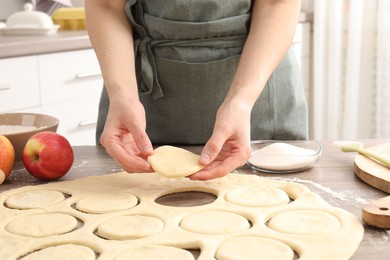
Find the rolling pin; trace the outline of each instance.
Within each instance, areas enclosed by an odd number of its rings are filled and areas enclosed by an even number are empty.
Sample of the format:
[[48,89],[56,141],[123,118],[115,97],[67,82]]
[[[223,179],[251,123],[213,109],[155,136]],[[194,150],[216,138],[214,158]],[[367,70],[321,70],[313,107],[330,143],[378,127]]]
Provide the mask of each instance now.
[[390,228],[390,196],[371,202],[364,207],[363,206],[362,213],[362,218],[365,223],[371,226],[373,226],[381,228]]

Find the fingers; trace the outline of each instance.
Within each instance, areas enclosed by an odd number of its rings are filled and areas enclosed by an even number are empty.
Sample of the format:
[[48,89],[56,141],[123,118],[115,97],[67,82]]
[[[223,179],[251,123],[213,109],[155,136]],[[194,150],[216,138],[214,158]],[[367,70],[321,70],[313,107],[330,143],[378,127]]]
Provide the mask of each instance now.
[[[134,139],[131,134],[127,133],[119,133],[108,135],[104,132],[101,138],[101,144],[105,147],[106,151],[125,171],[130,172],[151,172],[153,171],[150,165],[146,160],[149,155],[146,153],[141,153],[140,149],[137,146]],[[153,148],[151,152],[153,154]]]
[[133,154],[129,154],[124,148],[122,145],[115,142],[111,142],[107,148],[106,146],[106,151],[123,169],[124,170],[128,172],[152,172],[153,170],[148,162],[144,159]]
[[222,161],[216,161],[207,166],[200,171],[195,173],[188,177],[192,180],[206,180],[218,178],[223,177],[237,168],[243,165],[242,160],[238,157],[229,157]]
[[207,165],[209,164],[216,159],[219,153],[220,153],[225,140],[220,139],[213,135],[206,144],[202,150],[200,157],[200,161],[199,162],[203,165]]

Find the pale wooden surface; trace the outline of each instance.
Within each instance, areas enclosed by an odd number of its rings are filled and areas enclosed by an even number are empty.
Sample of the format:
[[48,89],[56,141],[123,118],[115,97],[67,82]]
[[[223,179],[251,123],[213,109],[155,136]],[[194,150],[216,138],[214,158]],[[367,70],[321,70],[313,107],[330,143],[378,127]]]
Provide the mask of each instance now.
[[363,207],[362,214],[362,218],[364,222],[370,225],[377,227],[383,228],[390,229],[390,196],[371,202],[365,206]]
[[[354,167],[355,173],[361,180],[374,187],[385,192],[390,193],[390,168],[377,162],[362,155],[356,155],[354,162]],[[373,152],[383,157],[388,156],[390,159],[390,142],[379,145],[375,145],[367,149],[368,151]]]
[[[322,141],[323,151],[323,155],[316,165],[311,169],[303,172],[291,174],[268,174],[256,172],[245,166],[237,170],[242,173],[255,174],[262,176],[273,177],[287,179],[303,184],[318,194],[333,206],[339,207],[349,211],[361,219],[362,209],[365,205],[372,201],[388,196],[388,194],[370,186],[359,179],[354,173],[354,153],[343,153],[338,148],[334,147],[330,141]],[[102,148],[93,146],[82,146],[78,147],[74,147],[75,157],[75,161],[73,166],[69,173],[62,180],[67,180],[80,178],[85,176],[105,174],[120,171],[120,167],[108,156]],[[390,232],[382,229],[365,226],[365,233],[364,238],[353,258],[354,259],[387,259],[390,254]],[[11,189],[27,185],[33,185],[46,183],[35,179],[26,172],[21,162],[18,162],[15,166],[10,178],[5,181],[0,187],[0,192]],[[212,201],[212,197],[199,194],[188,194],[180,198],[174,197],[166,199],[167,203],[179,204],[189,206],[200,201],[208,202]],[[390,141],[390,140],[362,140],[366,147],[376,145]],[[198,153],[201,147],[192,147],[188,149]],[[195,202],[192,200],[196,198]]]

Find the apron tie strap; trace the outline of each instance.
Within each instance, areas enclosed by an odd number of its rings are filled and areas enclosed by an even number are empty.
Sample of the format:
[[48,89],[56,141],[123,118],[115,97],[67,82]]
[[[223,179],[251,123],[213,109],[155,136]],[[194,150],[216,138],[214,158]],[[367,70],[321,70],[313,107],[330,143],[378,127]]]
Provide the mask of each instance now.
[[138,24],[135,20],[131,11],[131,9],[138,9],[142,15],[142,7],[140,1],[136,0],[129,0],[126,5],[126,13],[131,23],[134,28],[139,34],[141,39],[135,40],[134,44],[134,48],[135,62],[140,65],[140,72],[136,71],[137,75],[139,92],[143,94],[152,94],[154,100],[164,96],[162,90],[161,86],[158,80],[156,66],[154,56],[151,49],[152,39],[146,31],[143,19],[141,19],[142,24]]

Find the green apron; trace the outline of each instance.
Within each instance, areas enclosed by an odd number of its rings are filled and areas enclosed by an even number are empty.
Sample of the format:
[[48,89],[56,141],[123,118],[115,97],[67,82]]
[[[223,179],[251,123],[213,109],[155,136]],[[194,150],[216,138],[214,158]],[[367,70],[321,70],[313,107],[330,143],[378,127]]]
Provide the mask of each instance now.
[[[223,101],[230,87],[249,29],[252,0],[172,0],[168,1],[154,0],[129,0],[126,5],[126,13],[134,30],[136,72],[140,97],[146,111],[147,133],[153,144],[205,144],[212,134],[217,110]],[[293,50],[291,48],[268,81],[262,93],[253,108],[251,116],[251,139],[256,140],[290,140],[307,138],[307,107],[299,69]],[[109,99],[105,88],[103,88],[99,109],[96,140],[98,141],[104,126],[109,104]]]

